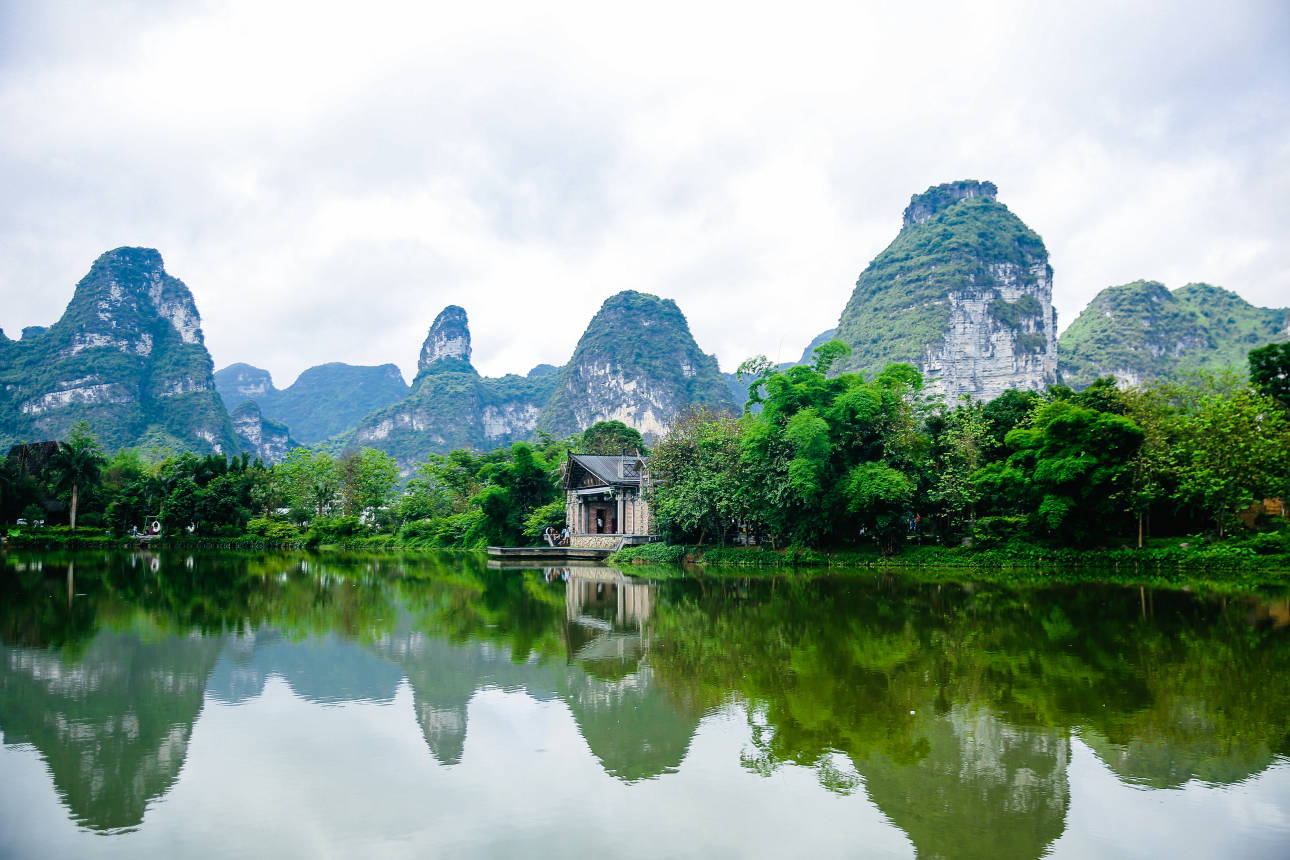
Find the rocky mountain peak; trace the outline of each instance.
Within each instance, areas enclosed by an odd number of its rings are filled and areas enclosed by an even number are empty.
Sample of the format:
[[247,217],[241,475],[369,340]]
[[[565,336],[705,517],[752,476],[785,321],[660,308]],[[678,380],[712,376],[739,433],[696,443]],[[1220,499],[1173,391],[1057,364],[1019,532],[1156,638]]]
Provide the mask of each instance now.
[[1040,389],[1056,381],[1056,317],[1051,301],[1052,273],[1042,239],[996,198],[997,188],[990,182],[961,181],[939,185],[913,196],[904,214],[904,225],[891,244],[865,268],[839,321],[836,335],[853,350],[835,369],[876,374],[889,362],[907,362],[919,368],[929,388],[952,402],[964,393],[978,399],[991,399],[1009,388]]
[[961,180],[930,187],[924,193],[912,195],[909,206],[903,212],[903,226],[908,227],[913,224],[925,222],[943,210],[962,200],[980,197],[997,200],[997,187],[990,181]]
[[165,328],[171,328],[181,343],[199,345],[203,343],[200,320],[192,294],[183,282],[167,274],[160,252],[149,248],[121,247],[105,253],[95,260],[88,274],[78,285],[69,310],[74,316],[77,331],[73,339],[73,349],[77,351],[92,347],[111,346],[141,355],[149,355],[158,336],[166,336]]
[[674,301],[634,291],[623,291],[607,299],[582,336],[570,363],[559,370],[555,393],[539,417],[538,426],[559,434],[577,433],[599,420],[620,420],[647,435],[662,436],[680,409],[701,404],[716,410],[734,412],[735,406],[713,356],[704,354],[696,345],[685,317]]
[[455,305],[448,305],[436,318],[423,345],[418,364],[418,372],[423,371],[436,362],[447,359],[455,359],[469,363],[471,358],[471,344],[466,312],[463,308]]
[[217,388],[223,397],[227,406],[231,410],[244,400],[260,398],[275,391],[271,375],[269,371],[239,362],[216,372],[214,376]]
[[0,438],[57,438],[78,420],[88,420],[105,448],[137,444],[142,439],[163,439],[168,446],[198,451],[236,451],[236,436],[215,390],[210,357],[205,348],[195,301],[186,284],[166,272],[160,254],[151,248],[121,247],[100,255],[77,285],[62,317],[46,329],[28,329],[21,341],[5,344],[5,359],[0,366]]

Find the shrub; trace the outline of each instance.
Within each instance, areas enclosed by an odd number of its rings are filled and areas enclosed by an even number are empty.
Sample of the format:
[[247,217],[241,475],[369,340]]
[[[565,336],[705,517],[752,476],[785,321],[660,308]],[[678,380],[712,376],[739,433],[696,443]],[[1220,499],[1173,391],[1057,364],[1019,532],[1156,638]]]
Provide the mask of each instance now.
[[270,541],[287,541],[298,540],[300,536],[300,531],[287,521],[262,518],[255,518],[248,521],[246,528],[248,534]]
[[625,564],[629,563],[656,564],[680,564],[687,552],[687,547],[680,545],[674,545],[655,542],[646,544],[626,547],[614,555],[610,561],[616,563]]
[[1027,533],[1027,518],[1022,516],[998,516],[996,517],[982,517],[975,522],[972,533],[974,542],[981,548],[993,548],[1025,538]]

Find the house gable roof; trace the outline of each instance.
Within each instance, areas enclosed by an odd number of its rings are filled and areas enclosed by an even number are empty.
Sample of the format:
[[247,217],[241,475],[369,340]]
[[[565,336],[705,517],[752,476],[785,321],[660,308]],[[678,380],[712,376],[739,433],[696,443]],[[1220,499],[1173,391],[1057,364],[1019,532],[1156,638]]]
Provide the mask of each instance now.
[[575,454],[570,452],[565,484],[567,489],[597,485],[631,487],[639,487],[641,482],[641,474],[644,470],[645,459],[637,456]]

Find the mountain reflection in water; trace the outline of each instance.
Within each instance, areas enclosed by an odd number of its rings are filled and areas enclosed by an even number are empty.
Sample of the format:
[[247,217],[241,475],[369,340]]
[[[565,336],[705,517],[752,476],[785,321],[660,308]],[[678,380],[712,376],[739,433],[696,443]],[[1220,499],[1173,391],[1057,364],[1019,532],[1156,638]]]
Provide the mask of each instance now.
[[749,739],[737,763],[742,772],[770,776],[787,767],[808,768],[831,795],[863,794],[927,856],[1037,857],[1045,853],[1067,828],[1073,742],[1087,746],[1122,783],[1167,790],[1195,781],[1230,786],[1262,772],[1290,753],[1290,606],[1284,596],[1212,596],[1108,587],[1040,588],[915,583],[884,576],[635,581],[609,568],[493,570],[474,557],[416,558],[108,555],[9,557],[0,571],[0,726],[6,746],[30,745],[44,758],[56,793],[81,826],[107,832],[141,827],[149,806],[175,787],[205,703],[230,706],[259,700],[270,678],[281,678],[299,699],[325,707],[354,702],[393,703],[406,682],[424,744],[441,767],[460,766],[466,753],[471,701],[484,689],[521,692],[537,702],[563,703],[602,772],[624,783],[667,778],[681,768],[704,717],[737,708],[746,718]]

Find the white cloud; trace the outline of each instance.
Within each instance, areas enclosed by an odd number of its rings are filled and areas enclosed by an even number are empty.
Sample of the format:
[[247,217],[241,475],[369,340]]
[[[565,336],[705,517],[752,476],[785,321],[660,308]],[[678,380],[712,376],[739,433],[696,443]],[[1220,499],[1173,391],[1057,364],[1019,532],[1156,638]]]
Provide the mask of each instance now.
[[0,179],[8,191],[0,225],[0,323],[9,333],[56,318],[95,255],[121,244],[153,245],[194,291],[217,367],[239,360],[270,368],[280,386],[317,362],[398,363],[409,376],[430,321],[449,302],[469,311],[478,367],[492,375],[565,360],[601,300],[623,288],[676,298],[700,342],[728,369],[756,351],[791,359],[813,335],[834,324],[862,267],[894,237],[908,195],[953,178],[994,179],[1004,202],[1044,237],[1054,262],[1056,299],[1064,326],[1101,287],[1138,278],[1219,283],[1262,305],[1290,304],[1284,236],[1290,224],[1290,60],[1282,47],[1290,22],[1283,3],[1151,4],[1088,3],[1072,9],[1007,1],[988,5],[806,4],[792,8],[664,3],[645,8],[592,4],[307,4],[234,0],[186,6],[98,3],[5,11],[0,103],[8,128],[0,140]]

